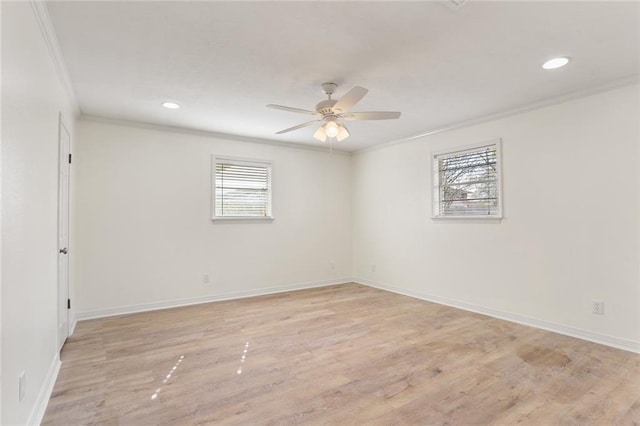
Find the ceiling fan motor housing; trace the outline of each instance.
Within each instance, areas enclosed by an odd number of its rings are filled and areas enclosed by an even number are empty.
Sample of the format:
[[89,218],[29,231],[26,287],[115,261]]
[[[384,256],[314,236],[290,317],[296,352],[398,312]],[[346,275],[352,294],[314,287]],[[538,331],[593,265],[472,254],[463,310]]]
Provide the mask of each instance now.
[[316,112],[320,113],[324,116],[329,115],[335,115],[335,113],[332,108],[337,102],[337,100],[329,99],[319,102],[316,106]]

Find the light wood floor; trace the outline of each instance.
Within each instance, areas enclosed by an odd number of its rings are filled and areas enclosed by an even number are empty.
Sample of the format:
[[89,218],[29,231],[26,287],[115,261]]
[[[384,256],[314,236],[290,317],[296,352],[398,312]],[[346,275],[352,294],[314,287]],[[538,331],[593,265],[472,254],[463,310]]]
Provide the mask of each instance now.
[[44,418],[44,425],[114,424],[137,425],[245,424],[374,425],[470,425],[474,424],[587,425],[640,424],[640,355],[354,284],[336,286],[80,322],[62,352],[62,367]]

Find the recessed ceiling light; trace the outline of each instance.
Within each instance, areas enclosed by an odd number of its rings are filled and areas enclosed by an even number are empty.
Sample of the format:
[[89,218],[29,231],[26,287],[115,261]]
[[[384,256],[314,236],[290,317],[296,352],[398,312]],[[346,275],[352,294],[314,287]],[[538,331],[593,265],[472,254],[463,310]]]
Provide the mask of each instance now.
[[164,102],[163,101],[162,106],[169,109],[176,109],[180,108],[180,105],[176,103],[170,102]]
[[547,70],[559,68],[564,66],[568,64],[569,62],[569,58],[567,57],[557,57],[559,58],[554,58],[547,61],[542,65],[542,68],[547,69]]

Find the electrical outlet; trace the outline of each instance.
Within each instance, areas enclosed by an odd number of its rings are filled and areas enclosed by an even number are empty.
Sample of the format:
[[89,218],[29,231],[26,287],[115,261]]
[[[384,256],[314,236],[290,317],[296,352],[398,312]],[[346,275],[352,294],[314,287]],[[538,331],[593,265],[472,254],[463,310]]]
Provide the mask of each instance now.
[[374,272],[375,274],[377,267],[377,265],[375,264],[371,264],[371,272]]
[[18,377],[19,383],[18,382],[19,388],[19,401],[21,401],[24,399],[26,392],[26,372],[23,371]]
[[604,302],[599,300],[593,300],[592,303],[592,312],[593,314],[604,315]]
[[202,281],[205,285],[206,284],[210,283],[210,275],[208,273],[204,273],[202,277]]

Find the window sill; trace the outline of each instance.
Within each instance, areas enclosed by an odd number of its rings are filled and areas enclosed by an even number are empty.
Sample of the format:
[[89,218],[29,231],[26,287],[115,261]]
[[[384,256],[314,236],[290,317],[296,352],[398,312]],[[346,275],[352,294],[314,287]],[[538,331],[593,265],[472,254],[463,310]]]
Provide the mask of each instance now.
[[500,223],[504,216],[473,215],[475,216],[431,216],[431,219],[437,221],[445,221],[449,220],[458,221],[464,221],[480,223],[485,222],[491,222]]
[[272,222],[275,218],[271,216],[265,217],[242,217],[244,216],[234,217],[227,216],[225,217],[216,217],[212,218],[213,223],[214,222],[237,223],[251,223],[268,222]]

